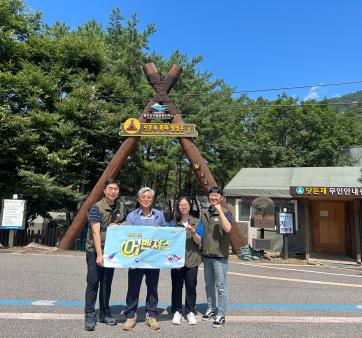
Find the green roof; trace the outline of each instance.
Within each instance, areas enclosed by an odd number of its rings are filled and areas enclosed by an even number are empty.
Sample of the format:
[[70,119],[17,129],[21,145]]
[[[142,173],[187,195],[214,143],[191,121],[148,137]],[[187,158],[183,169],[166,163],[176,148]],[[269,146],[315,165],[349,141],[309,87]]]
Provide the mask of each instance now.
[[224,192],[225,196],[266,196],[280,198],[291,198],[289,191],[289,186],[307,186],[330,187],[362,187],[360,180],[362,177],[362,167],[298,167],[294,168],[242,168],[224,188]]

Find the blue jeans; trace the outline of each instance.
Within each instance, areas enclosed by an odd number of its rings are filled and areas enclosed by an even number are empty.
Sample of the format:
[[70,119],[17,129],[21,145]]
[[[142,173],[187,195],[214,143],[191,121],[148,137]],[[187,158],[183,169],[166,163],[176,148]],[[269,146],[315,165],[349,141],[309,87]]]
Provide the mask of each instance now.
[[[227,304],[227,282],[228,258],[212,258],[203,256],[204,269],[204,273],[205,285],[208,307],[209,310],[215,310],[219,316],[225,316]],[[215,286],[218,294],[218,305],[216,309],[216,299]]]

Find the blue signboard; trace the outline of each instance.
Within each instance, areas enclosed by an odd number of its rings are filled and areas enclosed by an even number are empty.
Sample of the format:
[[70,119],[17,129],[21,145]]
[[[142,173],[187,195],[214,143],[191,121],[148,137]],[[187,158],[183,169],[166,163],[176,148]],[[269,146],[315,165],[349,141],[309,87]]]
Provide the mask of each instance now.
[[183,267],[185,263],[185,253],[186,231],[184,228],[176,227],[136,226],[138,225],[127,226],[119,225],[110,225],[107,230],[104,252],[104,267],[123,268],[133,267],[138,268],[166,268],[166,269]]

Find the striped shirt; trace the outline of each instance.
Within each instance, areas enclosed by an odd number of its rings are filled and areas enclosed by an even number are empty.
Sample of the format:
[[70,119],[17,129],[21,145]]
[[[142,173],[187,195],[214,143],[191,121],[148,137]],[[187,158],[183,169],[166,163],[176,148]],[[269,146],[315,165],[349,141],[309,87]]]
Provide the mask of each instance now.
[[90,224],[99,223],[101,223],[102,217],[99,209],[97,205],[95,203],[90,209],[88,213],[88,220]]

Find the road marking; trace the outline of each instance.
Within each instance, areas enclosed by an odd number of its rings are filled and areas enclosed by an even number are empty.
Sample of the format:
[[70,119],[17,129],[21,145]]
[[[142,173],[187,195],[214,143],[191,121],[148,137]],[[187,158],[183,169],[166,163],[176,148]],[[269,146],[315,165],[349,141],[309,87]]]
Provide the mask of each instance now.
[[40,300],[38,301],[32,302],[32,305],[43,306],[52,306],[56,305],[54,303],[58,301],[56,300]]
[[[351,265],[351,267],[340,267],[333,265],[329,265],[325,263],[322,264],[324,265],[321,265],[318,267],[327,268],[339,270],[344,270],[349,271],[353,270],[356,271],[356,268],[355,270],[354,265]],[[361,271],[360,269],[359,271]],[[357,264],[356,265],[357,267]]]
[[229,275],[245,277],[256,278],[261,279],[274,280],[292,282],[302,283],[315,284],[325,285],[340,286],[345,287],[362,288],[362,284],[338,283],[340,282],[331,282],[312,280],[306,280],[293,278],[277,277],[260,275],[250,274],[245,273],[231,272],[227,272]]
[[[337,286],[349,287],[362,288],[362,284],[338,283],[340,282],[331,282],[312,280],[307,280],[292,278],[280,277],[268,276],[251,274],[235,272],[228,271],[227,274],[237,276],[254,278],[271,280],[275,280],[291,282],[303,283],[314,284],[328,285]],[[200,268],[200,270],[204,270],[204,268]]]
[[228,304],[227,307],[229,310],[238,309],[261,309],[284,310],[301,310],[324,311],[329,310],[338,311],[360,311],[362,308],[360,305],[336,304],[282,304],[284,303],[276,304],[263,304],[257,303],[251,304],[245,303],[243,304]]
[[237,323],[245,322],[272,323],[329,323],[355,323],[362,324],[362,317],[327,317],[305,316],[301,317],[293,316],[226,316],[226,322],[230,322]]
[[[282,270],[293,271],[310,273],[319,274],[332,275],[337,276],[354,277],[358,278],[362,278],[362,275],[344,274],[338,273],[324,272],[320,271],[304,270],[290,268],[280,267],[270,266],[258,264],[241,264],[243,265],[249,266],[256,267],[271,269]],[[236,264],[240,264],[241,263],[238,263]]]
[[[299,264],[281,263],[272,263],[265,262],[261,263],[258,263],[258,265],[282,266],[285,267],[285,266],[290,267],[302,267],[306,266],[311,267],[324,267],[322,266],[312,265],[305,263],[307,264]],[[229,259],[228,263],[230,264],[247,265],[252,265],[251,261],[244,261],[240,259],[234,261],[230,259]]]
[[37,320],[75,320],[84,319],[84,314],[70,314],[48,313],[16,313],[6,312],[4,313],[0,313],[0,319],[4,319]]
[[[226,316],[226,322],[235,323],[247,323],[245,322],[254,323],[254,322],[261,323],[337,323],[341,324],[346,323],[346,324],[355,323],[362,324],[362,317],[330,317],[326,316],[322,317],[312,316]],[[9,312],[5,313],[0,313],[0,319],[7,320],[83,320],[84,316],[83,314],[70,314],[48,313],[14,313]]]

